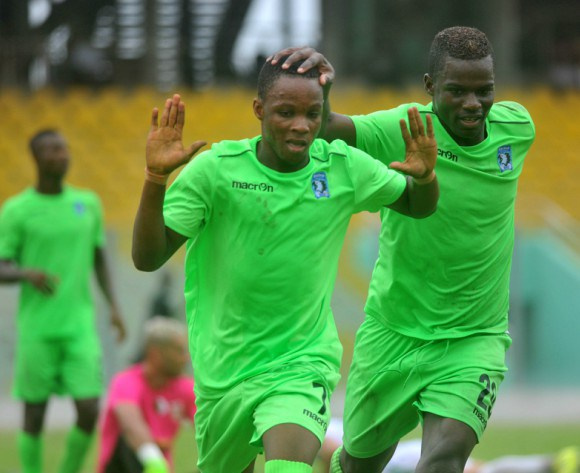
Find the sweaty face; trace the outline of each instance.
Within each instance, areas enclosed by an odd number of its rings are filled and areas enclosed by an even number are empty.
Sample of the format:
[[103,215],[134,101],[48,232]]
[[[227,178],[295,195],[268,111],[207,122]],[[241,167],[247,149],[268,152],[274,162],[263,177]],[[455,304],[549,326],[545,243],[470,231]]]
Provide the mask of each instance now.
[[299,76],[282,76],[272,85],[265,98],[254,100],[254,111],[256,115],[262,122],[262,139],[258,153],[258,159],[267,166],[281,172],[292,172],[303,168],[309,161],[309,148],[320,129],[323,103],[323,91],[316,78],[306,78]]
[[48,177],[62,178],[67,172],[70,160],[70,156],[68,146],[64,138],[60,134],[47,135],[38,143],[36,161],[41,174]]
[[438,75],[434,79],[427,75],[425,79],[425,87],[427,91],[433,98],[433,108],[446,130],[460,146],[471,146],[479,143],[486,138],[485,121],[494,100],[494,75],[492,58],[489,56],[478,60],[464,60],[447,57],[444,66]]

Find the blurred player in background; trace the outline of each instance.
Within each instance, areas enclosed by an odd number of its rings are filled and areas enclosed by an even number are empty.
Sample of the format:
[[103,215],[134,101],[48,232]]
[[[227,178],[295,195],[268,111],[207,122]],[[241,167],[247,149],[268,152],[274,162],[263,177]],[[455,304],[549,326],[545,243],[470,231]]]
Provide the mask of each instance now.
[[[159,274],[159,284],[151,300],[150,305],[149,313],[146,320],[153,317],[161,316],[170,318],[177,317],[178,312],[176,306],[171,300],[173,292],[171,289],[172,283],[171,273],[168,270]],[[142,333],[138,335],[139,341],[139,345],[137,349],[137,355],[133,357],[133,363],[138,363],[144,360],[145,354],[145,346]]]
[[173,442],[179,430],[181,421],[193,421],[196,408],[193,387],[193,379],[182,374],[189,361],[186,326],[177,320],[157,315],[145,323],[145,356],[143,361],[116,375],[111,382],[100,428],[100,452],[98,462],[98,473],[167,473],[171,471]]
[[119,342],[125,338],[125,327],[114,298],[104,253],[105,235],[101,205],[97,196],[91,191],[78,189],[64,183],[70,160],[69,148],[63,136],[55,130],[43,130],[30,139],[30,148],[37,170],[36,185],[9,199],[4,203],[0,216],[0,283],[19,283],[21,287],[17,324],[16,358],[14,395],[25,403],[23,429],[18,438],[18,448],[24,473],[42,473],[42,431],[46,408],[51,394],[69,395],[73,398],[77,414],[76,423],[68,435],[65,454],[59,473],[78,473],[87,452],[98,416],[99,398],[103,388],[100,343],[95,323],[95,309],[91,294],[91,273],[95,272],[99,286],[110,307],[110,322],[117,331]]
[[[331,113],[321,136],[329,140],[340,138],[388,164],[404,157],[404,142],[399,138],[398,123],[410,106],[417,106],[422,117],[433,119],[438,147],[437,171],[441,181],[441,197],[437,212],[422,222],[402,218],[390,209],[383,209],[379,256],[373,273],[365,309],[366,317],[358,332],[346,391],[344,448],[338,449],[332,471],[379,473],[392,456],[400,439],[423,421],[423,453],[416,471],[459,473],[485,429],[506,369],[505,356],[511,341],[508,331],[509,280],[514,240],[514,208],[518,180],[527,153],[535,137],[534,123],[525,108],[516,102],[495,102],[494,51],[485,34],[471,27],[452,27],[436,34],[429,53],[429,69],[424,78],[425,91],[433,98],[429,105],[407,104],[392,109],[354,117]],[[307,47],[279,51],[272,61],[282,61],[281,56],[293,54],[284,62],[301,64],[301,70],[319,69],[321,83],[330,84],[334,77],[333,68],[321,54]]]
[[407,148],[405,163],[397,163],[409,176],[405,178],[367,155],[338,141],[331,145],[315,138],[322,122],[323,94],[316,70],[307,76],[266,63],[261,70],[253,112],[261,122],[262,135],[251,139],[220,142],[188,164],[166,193],[165,187],[169,174],[187,161],[204,143],[197,142],[185,150],[181,142],[186,110],[178,95],[167,100],[158,125],[158,110],[154,109],[147,143],[146,176],[134,229],[133,258],[138,269],[151,271],[159,268],[187,241],[185,293],[197,398],[196,432],[199,454],[198,466],[202,472],[221,473],[252,471],[256,455],[265,451],[265,473],[310,472],[330,418],[329,398],[338,380],[341,349],[330,307],[330,303],[340,251],[351,214],[364,210],[377,211],[385,205],[412,217],[425,217],[435,210],[439,190],[433,168],[437,153],[429,120],[426,133],[416,109],[409,109],[410,132],[403,120],[401,128]]

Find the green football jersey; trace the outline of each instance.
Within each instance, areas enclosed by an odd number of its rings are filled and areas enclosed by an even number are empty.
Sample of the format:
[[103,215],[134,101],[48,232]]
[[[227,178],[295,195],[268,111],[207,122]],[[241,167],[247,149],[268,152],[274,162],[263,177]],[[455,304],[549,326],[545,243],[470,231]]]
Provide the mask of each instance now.
[[56,277],[58,281],[54,295],[44,295],[27,282],[21,285],[17,324],[19,341],[68,337],[93,336],[95,332],[94,309],[90,286],[91,276],[94,266],[94,249],[104,245],[104,230],[101,205],[97,196],[89,191],[66,186],[61,194],[56,195],[40,194],[32,187],[7,200],[0,215],[0,259],[14,260],[19,267],[41,270]]
[[388,327],[405,335],[425,339],[435,339],[461,337],[476,333],[499,333],[507,330],[510,269],[514,242],[514,206],[518,181],[526,155],[535,137],[535,129],[531,117],[521,105],[511,102],[500,102],[493,105],[486,121],[487,137],[475,146],[459,146],[447,133],[432,110],[432,105],[409,104],[363,116],[352,117],[356,128],[357,147],[387,164],[404,158],[404,143],[400,136],[399,120],[406,117],[409,106],[417,106],[422,116],[430,114],[433,120],[438,149],[436,169],[440,187],[440,197],[437,211],[426,219],[418,220],[404,218],[388,209],[382,211],[379,257],[374,268],[365,311],[380,320]]
[[291,173],[277,172],[261,164],[255,155],[259,136],[250,140],[220,142],[190,162],[167,191],[164,206],[166,226],[188,237],[185,268],[185,293],[192,359],[196,378],[196,393],[208,397],[217,396],[242,380],[286,363],[321,361],[338,371],[342,351],[332,316],[330,304],[339,256],[347,226],[352,214],[363,210],[376,211],[398,199],[407,185],[404,177],[363,153],[338,140],[330,144],[318,139],[311,146],[309,164],[302,169]]

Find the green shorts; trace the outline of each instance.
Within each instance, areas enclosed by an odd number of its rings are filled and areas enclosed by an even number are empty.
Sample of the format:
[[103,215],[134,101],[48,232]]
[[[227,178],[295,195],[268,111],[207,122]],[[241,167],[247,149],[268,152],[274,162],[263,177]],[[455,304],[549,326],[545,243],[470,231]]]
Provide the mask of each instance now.
[[490,416],[497,392],[507,370],[504,360],[512,339],[506,334],[481,334],[458,339],[426,340],[411,338],[388,329],[371,316],[367,316],[357,333],[352,364],[347,382],[344,417],[344,447],[350,455],[360,458],[373,457],[394,444],[417,426],[425,412],[460,421],[471,427],[479,439],[483,433]]
[[330,407],[329,398],[339,378],[339,372],[322,363],[313,362],[287,365],[245,380],[217,399],[206,399],[198,395],[196,402],[197,406],[195,421],[198,450],[198,469],[204,473],[227,473],[243,471],[263,450],[262,435],[271,428],[277,425],[287,423],[297,424],[312,432],[322,443],[330,420]]
[[101,364],[101,348],[97,336],[47,340],[32,340],[22,341],[17,344],[16,355],[15,382],[13,392],[15,397],[24,401],[33,403],[46,401],[52,394],[69,395],[75,399],[82,399],[100,396],[103,391],[103,378]]

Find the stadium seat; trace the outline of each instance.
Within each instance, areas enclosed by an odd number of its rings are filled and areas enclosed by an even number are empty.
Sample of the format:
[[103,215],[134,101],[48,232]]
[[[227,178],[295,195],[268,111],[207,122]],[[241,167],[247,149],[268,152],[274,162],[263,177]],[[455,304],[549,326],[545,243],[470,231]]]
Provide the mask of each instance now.
[[[76,87],[65,92],[46,89],[31,94],[16,90],[0,91],[0,125],[7,139],[0,142],[0,150],[6,170],[0,174],[0,202],[25,187],[33,184],[34,172],[27,148],[29,138],[39,129],[49,127],[60,129],[69,141],[73,157],[69,181],[73,184],[94,189],[102,196],[108,224],[125,227],[132,221],[142,182],[145,140],[149,127],[152,106],[162,107],[166,94],[145,88],[130,91],[112,87],[97,92]],[[535,122],[537,138],[529,154],[520,182],[521,203],[526,201],[525,195],[537,195],[554,202],[575,218],[580,220],[580,197],[576,177],[580,172],[580,116],[572,112],[580,108],[580,92],[555,93],[546,88],[532,90],[510,90],[498,95],[498,101],[506,97],[526,105]],[[202,91],[178,90],[187,105],[188,117],[184,134],[186,143],[202,138],[210,144],[225,138],[236,139],[253,136],[259,133],[259,125],[252,112],[253,90],[240,88],[215,88]],[[401,103],[426,100],[422,89],[366,89],[350,86],[333,91],[333,108],[346,113],[367,113],[380,107],[389,108]],[[521,212],[524,226],[527,212]]]

